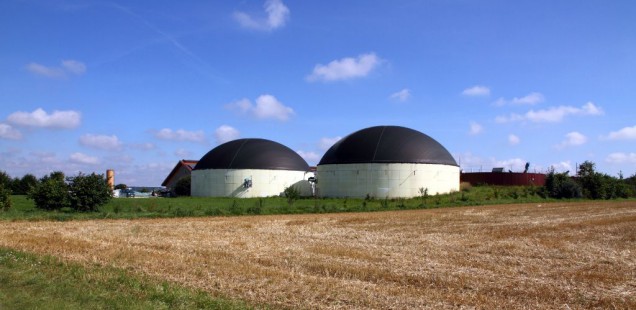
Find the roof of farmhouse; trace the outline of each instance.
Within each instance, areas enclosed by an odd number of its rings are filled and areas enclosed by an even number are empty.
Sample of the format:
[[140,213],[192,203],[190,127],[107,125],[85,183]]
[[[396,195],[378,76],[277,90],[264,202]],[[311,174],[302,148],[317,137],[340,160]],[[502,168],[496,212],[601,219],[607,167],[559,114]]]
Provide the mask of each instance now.
[[216,147],[203,156],[193,170],[214,169],[252,169],[307,171],[309,167],[307,163],[299,154],[287,147],[279,143],[270,140],[254,138],[249,138],[230,141]]
[[340,140],[329,149],[322,158],[318,165],[335,164],[376,163],[408,163],[437,164],[458,166],[451,154],[438,142],[429,136],[413,129],[397,126],[376,126],[357,131]]

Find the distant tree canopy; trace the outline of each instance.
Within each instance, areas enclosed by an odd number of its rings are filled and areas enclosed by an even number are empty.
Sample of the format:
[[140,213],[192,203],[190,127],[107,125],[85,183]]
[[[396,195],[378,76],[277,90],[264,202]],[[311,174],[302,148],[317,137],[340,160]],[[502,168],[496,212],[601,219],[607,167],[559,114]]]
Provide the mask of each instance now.
[[598,199],[606,199],[627,198],[636,194],[636,186],[631,179],[624,180],[621,173],[618,178],[601,173],[595,171],[595,164],[590,161],[585,161],[579,167],[575,178],[571,178],[565,173],[555,173],[553,169],[548,173],[546,178],[545,189],[547,196],[554,198],[575,198]]
[[98,207],[108,202],[112,198],[112,193],[104,176],[93,173],[89,175],[85,175],[81,173],[76,176],[66,178],[62,172],[54,172],[41,178],[38,184],[29,193],[29,198],[34,200],[36,207],[45,210],[58,210],[64,208],[69,207],[77,211],[96,211]]
[[108,202],[112,197],[112,192],[104,176],[93,173],[89,175],[80,174],[78,176],[66,178],[69,184],[69,195],[71,208],[77,211],[97,211],[98,207]]
[[128,188],[126,184],[118,184],[114,186],[114,189],[117,189],[124,190]]
[[64,174],[61,172],[54,172],[46,176],[42,177],[36,187],[29,193],[28,197],[34,201],[37,208],[47,210],[58,210],[62,208],[69,207],[70,203],[68,191],[68,186],[64,180]]

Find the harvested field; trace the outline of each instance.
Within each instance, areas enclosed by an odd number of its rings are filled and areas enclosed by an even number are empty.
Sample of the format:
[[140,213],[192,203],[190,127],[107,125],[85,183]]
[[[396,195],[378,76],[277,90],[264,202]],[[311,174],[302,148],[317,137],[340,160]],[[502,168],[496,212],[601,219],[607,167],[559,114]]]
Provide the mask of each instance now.
[[127,220],[101,220],[62,222],[4,222],[0,224],[0,245],[26,251],[57,256],[72,261],[116,266],[206,290],[212,293],[245,300],[256,305],[267,305],[291,308],[489,308],[575,309],[579,308],[636,309],[636,201],[506,205],[373,213]]

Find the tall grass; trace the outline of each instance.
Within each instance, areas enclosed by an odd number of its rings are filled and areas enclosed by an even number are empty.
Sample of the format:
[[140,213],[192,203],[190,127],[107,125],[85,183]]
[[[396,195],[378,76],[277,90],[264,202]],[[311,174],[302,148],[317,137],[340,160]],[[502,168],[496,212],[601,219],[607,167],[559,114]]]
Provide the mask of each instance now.
[[460,191],[442,195],[424,195],[410,199],[378,197],[356,198],[300,198],[291,203],[284,197],[252,198],[187,197],[171,198],[123,198],[113,199],[96,212],[87,212],[81,213],[57,211],[45,211],[35,208],[34,204],[24,196],[11,196],[13,207],[7,211],[0,211],[0,219],[11,220],[54,220],[59,221],[89,219],[120,219],[219,216],[254,215],[295,214],[320,213],[361,212],[439,208],[444,207],[535,202],[544,202],[549,200],[541,196],[541,187],[464,186]]

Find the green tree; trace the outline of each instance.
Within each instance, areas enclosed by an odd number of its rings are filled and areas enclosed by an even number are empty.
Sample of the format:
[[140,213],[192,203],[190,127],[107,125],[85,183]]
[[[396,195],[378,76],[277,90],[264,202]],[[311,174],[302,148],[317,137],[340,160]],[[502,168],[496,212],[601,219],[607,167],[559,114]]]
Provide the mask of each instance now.
[[124,190],[128,188],[127,185],[122,183],[123,184],[118,184],[114,186],[114,189],[117,189]]
[[34,175],[30,174],[26,174],[20,179],[15,178],[14,182],[13,193],[17,195],[25,195],[27,194],[38,185],[38,180]]
[[175,185],[174,191],[177,196],[190,196],[191,194],[191,178],[190,176],[186,176],[180,179],[179,179]]
[[49,175],[43,177],[33,190],[27,196],[34,201],[37,208],[48,210],[58,210],[62,208],[70,206],[68,187],[64,180],[64,174],[61,172],[54,172]]
[[94,173],[87,175],[80,173],[78,176],[67,178],[69,190],[70,207],[77,211],[97,211],[99,206],[107,203],[112,197],[112,192],[104,175],[99,175]]
[[555,173],[553,168],[551,169],[546,177],[546,181],[544,187],[545,191],[549,197],[560,199],[581,198],[582,196],[582,190],[580,185],[567,175],[567,173]]
[[11,177],[5,172],[4,171],[0,171],[0,186],[3,186],[8,189],[11,187],[12,181]]
[[0,210],[4,211],[8,211],[12,206],[11,196],[11,192],[9,189],[5,188],[5,184],[0,184]]

